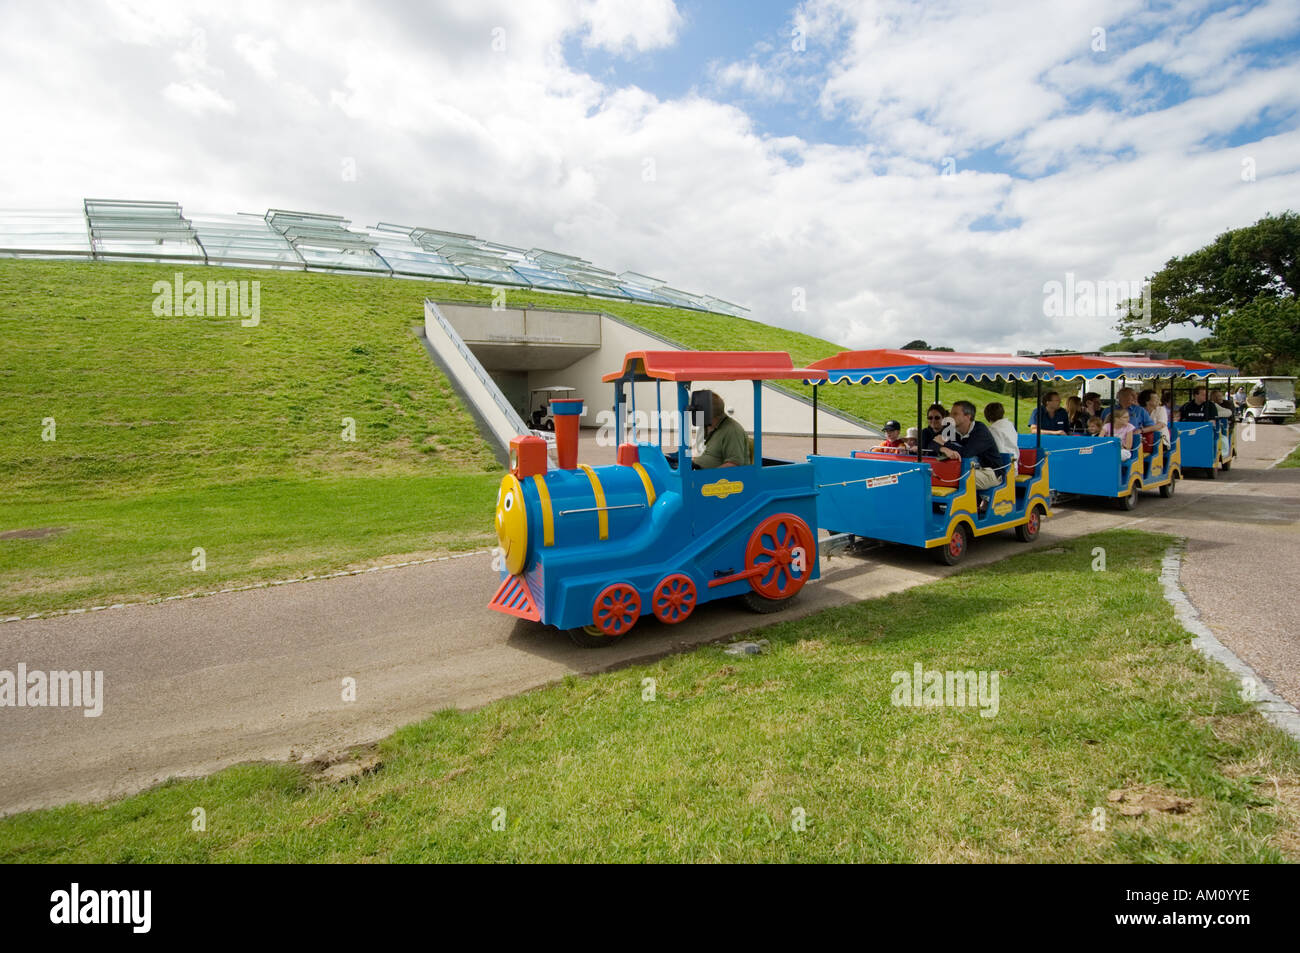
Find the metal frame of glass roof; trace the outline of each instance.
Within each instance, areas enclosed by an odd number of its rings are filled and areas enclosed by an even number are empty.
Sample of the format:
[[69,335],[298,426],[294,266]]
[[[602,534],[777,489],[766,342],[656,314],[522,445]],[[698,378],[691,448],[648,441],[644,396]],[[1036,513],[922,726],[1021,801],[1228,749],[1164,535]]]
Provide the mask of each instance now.
[[0,210],[0,257],[202,263],[210,265],[349,273],[518,287],[745,316],[749,309],[712,296],[690,294],[667,286],[665,281],[631,271],[616,274],[580,257],[537,247],[525,249],[435,228],[384,223],[357,229],[341,216],[269,208],[264,214],[184,214],[179,202],[87,198],[80,210]]

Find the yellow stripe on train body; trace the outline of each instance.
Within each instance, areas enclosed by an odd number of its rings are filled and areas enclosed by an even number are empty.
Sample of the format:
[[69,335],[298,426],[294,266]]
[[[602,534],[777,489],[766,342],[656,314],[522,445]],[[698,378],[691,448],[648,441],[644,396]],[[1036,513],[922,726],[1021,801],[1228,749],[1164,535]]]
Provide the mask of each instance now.
[[646,491],[647,503],[651,507],[655,501],[656,496],[651,479],[641,463],[638,462],[631,465],[638,474],[643,484]]
[[542,475],[534,473],[533,478],[537,490],[542,513],[543,527],[543,547],[549,547],[554,545],[554,514],[550,494]]
[[609,519],[607,510],[606,499],[600,480],[590,465],[584,464],[579,464],[579,468],[585,472],[592,486],[594,501],[598,514],[599,540],[608,540],[609,530]]

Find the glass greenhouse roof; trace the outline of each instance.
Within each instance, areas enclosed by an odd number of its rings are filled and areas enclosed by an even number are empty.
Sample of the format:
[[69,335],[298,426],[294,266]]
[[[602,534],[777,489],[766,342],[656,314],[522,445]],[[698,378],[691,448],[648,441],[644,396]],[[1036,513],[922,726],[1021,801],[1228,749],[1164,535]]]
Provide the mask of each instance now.
[[745,316],[748,309],[712,296],[697,295],[670,288],[664,281],[631,271],[616,274],[580,257],[537,247],[525,249],[435,228],[382,223],[358,229],[341,216],[276,209],[260,214],[184,214],[179,202],[85,198],[81,210],[0,210],[0,257],[58,258],[200,263],[214,265],[354,273],[520,287],[666,305]]

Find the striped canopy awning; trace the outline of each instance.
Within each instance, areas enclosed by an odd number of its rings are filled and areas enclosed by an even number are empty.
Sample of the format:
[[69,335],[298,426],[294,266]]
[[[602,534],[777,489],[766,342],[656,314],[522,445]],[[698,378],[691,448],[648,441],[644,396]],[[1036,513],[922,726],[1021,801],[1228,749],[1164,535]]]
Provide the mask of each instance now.
[[[973,353],[892,349],[845,351],[813,363],[809,366],[826,372],[828,383],[896,383],[906,381],[976,381],[982,379],[1028,380],[1045,379],[1054,376],[1054,367],[1042,360],[999,353]],[[805,383],[818,383],[812,379],[806,379]]]

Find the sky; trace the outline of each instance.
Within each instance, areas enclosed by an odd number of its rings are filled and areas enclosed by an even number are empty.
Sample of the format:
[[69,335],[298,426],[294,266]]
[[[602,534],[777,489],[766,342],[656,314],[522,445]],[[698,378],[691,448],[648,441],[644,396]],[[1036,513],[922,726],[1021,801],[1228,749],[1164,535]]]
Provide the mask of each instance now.
[[745,305],[756,320],[817,335],[847,347],[897,347],[913,339],[969,350],[1092,348],[1116,339],[1114,303],[1168,261],[1266,215],[1300,207],[1300,2],[1007,1],[996,3],[811,0],[802,3],[647,0],[473,0],[469,2],[23,2],[0,0],[0,209],[77,208],[84,197],[177,200],[188,214],[290,209],[463,232],[514,246],[549,248]]

